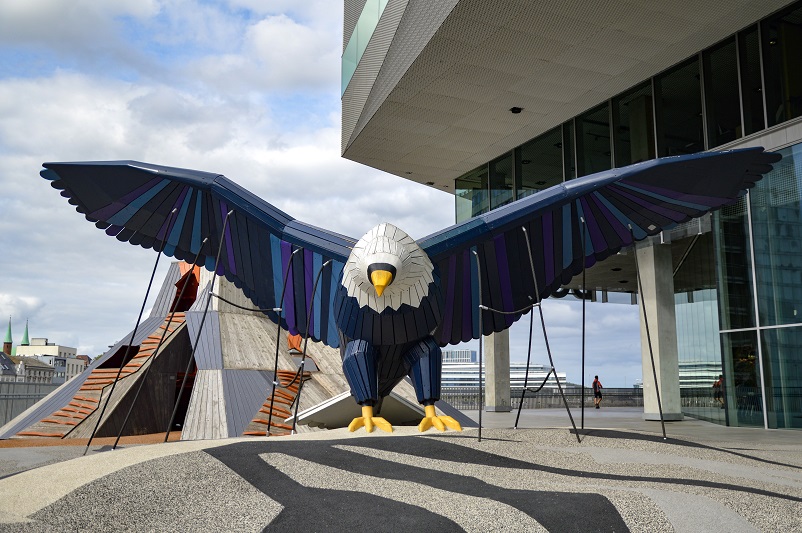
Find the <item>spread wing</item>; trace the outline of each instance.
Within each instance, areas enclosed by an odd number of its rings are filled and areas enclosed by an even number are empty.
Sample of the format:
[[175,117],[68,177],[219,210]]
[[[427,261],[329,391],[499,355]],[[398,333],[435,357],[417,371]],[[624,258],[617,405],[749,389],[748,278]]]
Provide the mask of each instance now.
[[[418,241],[439,270],[444,300],[444,320],[435,335],[442,346],[480,338],[479,289],[483,306],[508,312],[524,308],[532,303],[536,294],[526,243],[527,235],[531,246],[540,297],[544,298],[582,271],[583,262],[589,267],[636,241],[733,202],[765,174],[780,157],[761,148],[711,152],[658,159],[600,173],[569,181],[451,227]],[[481,316],[481,333],[485,335],[506,329],[524,313],[506,314],[483,312]],[[583,248],[581,217],[586,221],[585,244]],[[481,267],[477,267],[472,251],[477,251]]]
[[[130,161],[109,162],[45,163],[41,175],[95,225],[118,240],[158,251],[165,236],[164,254],[191,263],[200,251],[199,263],[213,271],[226,213],[233,211],[226,228],[218,272],[243,290],[256,306],[265,309],[283,307],[282,325],[294,334],[305,332],[309,303],[315,301],[310,320],[310,337],[337,348],[339,341],[331,310],[340,274],[355,240],[299,222],[221,175]],[[312,294],[314,276],[327,260],[333,262],[324,270],[316,292]],[[291,265],[284,301],[279,303],[284,277]],[[292,252],[300,247],[304,248],[290,261]],[[274,322],[279,318],[273,311],[267,313]],[[170,220],[170,214],[175,208],[176,214]]]

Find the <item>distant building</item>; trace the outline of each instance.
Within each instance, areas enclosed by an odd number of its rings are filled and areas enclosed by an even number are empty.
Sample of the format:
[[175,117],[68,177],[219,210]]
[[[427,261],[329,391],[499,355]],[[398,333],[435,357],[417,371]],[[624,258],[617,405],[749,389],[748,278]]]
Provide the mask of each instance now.
[[0,382],[12,382],[16,381],[16,368],[15,363],[11,360],[9,356],[3,352],[0,352]]
[[16,379],[18,382],[33,383],[52,383],[54,378],[55,368],[47,363],[40,361],[37,357],[14,356],[9,357],[15,365],[16,369]]
[[90,364],[92,360],[88,355],[76,355],[76,358],[84,362],[84,368],[88,367]]
[[[559,372],[556,378],[553,373],[546,378],[550,368],[545,365],[539,364],[530,364],[527,377],[527,366],[525,362],[510,362],[510,389],[519,391],[523,388],[525,380],[528,388],[537,388],[545,381],[544,389],[557,389],[557,378],[561,384],[565,385],[567,381],[565,372]],[[441,383],[444,390],[451,388],[478,388],[479,368],[478,362],[466,363],[445,362],[443,361]]]
[[77,358],[77,349],[72,347],[58,345],[48,342],[48,338],[33,338],[28,345],[22,345],[17,346],[16,351],[17,356],[32,357],[54,368],[54,373],[52,377],[52,383],[57,384],[63,384],[82,372],[86,367],[85,362]]
[[466,349],[462,350],[442,350],[442,359],[443,363],[477,363],[477,352],[474,350],[469,350]]

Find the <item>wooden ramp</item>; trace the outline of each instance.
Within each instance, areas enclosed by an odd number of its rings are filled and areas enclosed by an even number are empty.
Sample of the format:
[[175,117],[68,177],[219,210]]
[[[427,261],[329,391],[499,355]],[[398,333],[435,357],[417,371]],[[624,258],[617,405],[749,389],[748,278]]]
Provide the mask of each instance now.
[[[291,410],[298,391],[298,380],[292,383],[297,371],[287,370],[278,370],[276,377],[282,388],[274,388],[256,415],[243,433],[246,436],[266,436],[269,428],[270,436],[281,436],[290,434],[292,426],[283,422],[292,415]],[[311,377],[311,372],[307,371],[303,373],[302,379],[307,382]],[[273,404],[272,413],[272,421],[270,416],[271,412],[271,400]]]
[[76,429],[81,423],[92,415],[101,405],[104,396],[114,383],[136,375],[155,353],[163,334],[165,346],[173,334],[185,321],[184,313],[176,313],[172,318],[168,317],[141,343],[136,353],[122,368],[97,368],[93,370],[70,401],[65,405],[40,421],[17,433],[13,438],[64,438]]

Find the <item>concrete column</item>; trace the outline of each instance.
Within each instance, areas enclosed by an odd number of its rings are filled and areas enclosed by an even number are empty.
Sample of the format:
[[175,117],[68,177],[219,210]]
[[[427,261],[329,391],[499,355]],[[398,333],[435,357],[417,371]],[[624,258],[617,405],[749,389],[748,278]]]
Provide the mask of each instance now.
[[485,380],[486,387],[485,394],[485,411],[492,412],[511,412],[510,395],[510,365],[509,342],[509,329],[502,332],[492,334],[484,338]]
[[660,416],[645,323],[643,313],[645,307],[648,323],[648,329],[655,363],[664,420],[682,420],[680,399],[678,357],[672,259],[670,245],[662,244],[652,238],[637,244],[636,249],[642,285],[642,293],[639,299],[641,330],[641,339],[644,405],[644,420],[659,420]]

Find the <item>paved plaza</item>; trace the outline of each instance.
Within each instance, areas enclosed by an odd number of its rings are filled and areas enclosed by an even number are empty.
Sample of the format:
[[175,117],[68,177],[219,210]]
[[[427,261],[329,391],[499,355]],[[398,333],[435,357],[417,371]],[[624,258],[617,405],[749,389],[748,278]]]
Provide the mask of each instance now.
[[[484,413],[481,443],[476,428],[456,432],[418,434],[416,428],[400,427],[391,435],[379,432],[369,435],[338,430],[285,437],[179,442],[151,445],[129,445],[110,452],[107,445],[94,446],[84,458],[82,446],[0,448],[0,531],[259,531],[264,530],[329,531],[802,531],[802,438],[799,432],[724,427],[693,420],[665,424],[669,439],[662,439],[659,422],[643,422],[637,409],[611,408],[586,411],[579,443],[564,410],[524,410],[517,430],[513,428],[516,413]],[[575,422],[581,427],[581,412],[573,411]]]

